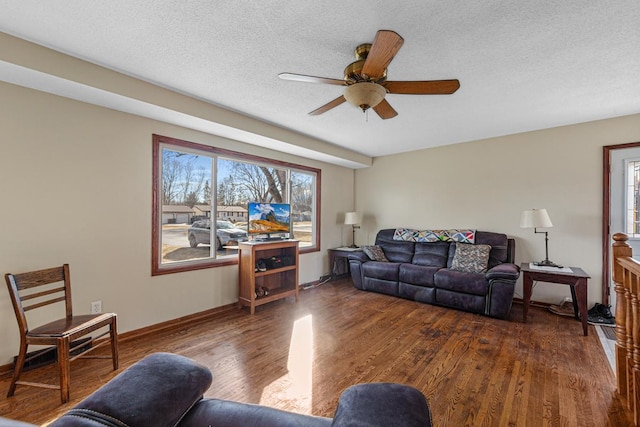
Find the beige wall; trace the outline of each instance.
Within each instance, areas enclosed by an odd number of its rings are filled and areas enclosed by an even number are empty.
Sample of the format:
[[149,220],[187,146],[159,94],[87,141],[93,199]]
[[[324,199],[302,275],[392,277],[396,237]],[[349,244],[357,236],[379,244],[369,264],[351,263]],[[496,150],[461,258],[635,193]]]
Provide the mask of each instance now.
[[[547,208],[554,226],[549,231],[549,259],[565,265],[581,267],[593,277],[589,282],[589,305],[601,301],[602,267],[601,235],[602,228],[602,146],[640,141],[640,115],[625,117],[514,135],[377,158],[372,167],[356,171],[356,208],[365,215],[364,225],[357,239],[373,243],[377,229],[394,227],[437,228],[473,228],[504,233],[516,239],[516,262],[544,259],[544,234],[534,234],[533,229],[519,229],[521,210],[533,208]],[[540,283],[534,288],[534,300],[556,303],[564,296],[570,296],[566,286]],[[521,278],[516,290],[518,298],[522,296]]]
[[[305,283],[315,280],[328,271],[326,248],[345,244],[344,227],[338,224],[342,213],[353,209],[353,170],[296,157],[135,116],[0,82],[0,128],[3,132],[0,147],[0,231],[0,273],[16,273],[58,265],[67,262],[71,265],[74,307],[77,312],[88,312],[92,300],[103,300],[103,310],[118,312],[120,332],[124,332],[237,301],[237,266],[231,266],[151,277],[151,135],[155,133],[315,167],[322,169],[322,251],[301,256],[300,282]],[[17,352],[19,340],[16,323],[7,292],[0,291],[0,365],[8,363]]]

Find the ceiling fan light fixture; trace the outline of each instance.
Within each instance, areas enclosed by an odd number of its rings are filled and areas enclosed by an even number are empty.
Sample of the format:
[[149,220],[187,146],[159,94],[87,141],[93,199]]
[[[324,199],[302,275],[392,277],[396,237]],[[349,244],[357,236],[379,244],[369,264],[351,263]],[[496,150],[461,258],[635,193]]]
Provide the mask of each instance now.
[[384,98],[386,94],[386,91],[384,87],[378,84],[370,82],[361,82],[350,85],[345,89],[344,96],[348,102],[360,108],[364,111],[371,107],[374,107],[380,103]]
[[388,66],[404,43],[404,39],[397,33],[391,30],[379,30],[376,34],[373,44],[365,43],[358,46],[355,50],[356,61],[348,65],[344,71],[344,76],[342,80],[338,79],[288,73],[279,74],[280,79],[305,82],[329,84],[346,87],[343,94],[322,106],[310,112],[309,115],[316,116],[324,113],[346,102],[350,103],[365,112],[372,107],[377,115],[383,120],[390,119],[399,115],[385,99],[386,94],[433,95],[453,94],[460,86],[458,79],[411,81],[387,81],[387,70]]

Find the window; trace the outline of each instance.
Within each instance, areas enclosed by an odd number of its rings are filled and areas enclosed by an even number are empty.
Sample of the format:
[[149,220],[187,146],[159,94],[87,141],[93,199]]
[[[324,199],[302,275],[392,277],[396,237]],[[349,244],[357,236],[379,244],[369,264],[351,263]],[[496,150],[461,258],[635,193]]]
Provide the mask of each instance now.
[[632,238],[640,238],[640,200],[639,196],[640,186],[640,160],[633,161],[627,161],[626,173],[625,202],[625,226],[626,234]]
[[290,203],[292,210],[292,227],[294,237],[299,240],[301,253],[319,250],[319,206],[320,170],[308,167],[184,141],[157,135],[153,135],[153,168],[152,275],[163,274],[237,263],[238,243],[249,239],[247,231],[248,225],[247,203],[252,201],[268,203]]

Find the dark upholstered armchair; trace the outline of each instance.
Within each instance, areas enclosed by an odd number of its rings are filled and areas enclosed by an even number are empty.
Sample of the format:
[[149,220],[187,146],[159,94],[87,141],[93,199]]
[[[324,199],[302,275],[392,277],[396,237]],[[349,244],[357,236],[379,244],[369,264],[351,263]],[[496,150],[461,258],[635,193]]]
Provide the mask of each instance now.
[[[167,353],[155,353],[136,363],[52,423],[50,427],[85,427],[104,426],[153,427],[174,426],[276,427],[383,426],[431,426],[431,417],[428,403],[422,393],[410,386],[390,383],[370,383],[351,386],[342,393],[333,419],[288,412],[263,406],[202,397],[212,382],[212,375],[207,368],[186,357]],[[0,427],[24,427],[28,424],[0,418]]]

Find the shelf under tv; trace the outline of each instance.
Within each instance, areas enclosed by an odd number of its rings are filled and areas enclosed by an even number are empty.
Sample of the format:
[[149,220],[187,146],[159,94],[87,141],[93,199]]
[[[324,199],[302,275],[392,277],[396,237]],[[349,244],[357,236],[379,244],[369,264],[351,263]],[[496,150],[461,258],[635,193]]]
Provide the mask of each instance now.
[[[298,284],[298,247],[299,241],[286,239],[277,241],[265,242],[239,242],[239,296],[238,303],[239,307],[248,306],[251,314],[255,314],[255,307],[290,296],[294,296],[297,302],[299,289]],[[263,271],[257,271],[257,262],[261,259],[274,258],[289,258],[292,264]],[[258,297],[256,293],[257,288],[266,288],[269,295]]]
[[288,240],[288,237],[282,236],[272,236],[268,235],[267,237],[257,237],[253,239],[254,241],[261,242],[266,242],[277,241]]

